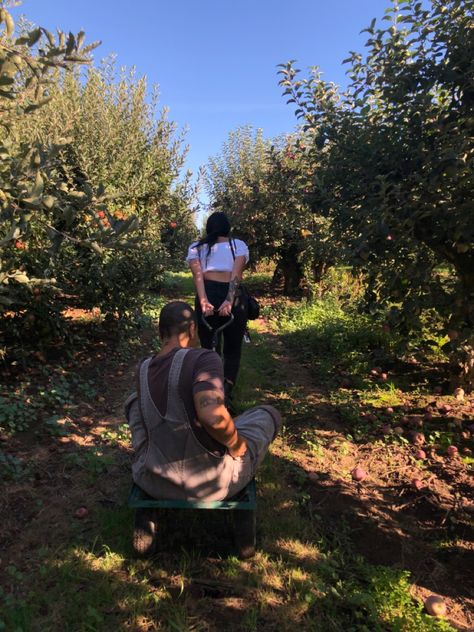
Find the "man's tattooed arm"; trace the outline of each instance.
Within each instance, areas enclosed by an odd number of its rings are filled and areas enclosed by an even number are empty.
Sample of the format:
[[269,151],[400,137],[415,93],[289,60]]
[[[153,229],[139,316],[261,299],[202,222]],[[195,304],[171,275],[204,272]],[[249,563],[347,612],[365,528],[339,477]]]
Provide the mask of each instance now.
[[197,421],[202,424],[209,434],[220,443],[228,448],[229,452],[233,457],[242,456],[246,450],[246,443],[244,439],[239,436],[232,418],[225,406],[224,398],[220,392],[216,391],[203,391],[194,394],[194,402],[196,411]]
[[209,406],[217,406],[222,405],[225,403],[223,398],[220,396],[209,396],[205,395],[199,398],[199,408],[201,409],[205,408]]
[[226,301],[233,303],[235,297],[235,293],[240,283],[238,277],[236,276],[230,281],[229,286],[228,293],[226,297]]

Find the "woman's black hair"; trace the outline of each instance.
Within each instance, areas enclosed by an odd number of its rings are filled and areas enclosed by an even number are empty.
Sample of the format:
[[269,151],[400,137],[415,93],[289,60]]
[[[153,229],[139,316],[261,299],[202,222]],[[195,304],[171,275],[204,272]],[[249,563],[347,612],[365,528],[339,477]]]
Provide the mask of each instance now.
[[230,221],[225,213],[220,211],[216,211],[209,216],[206,223],[206,236],[199,240],[196,244],[198,248],[206,243],[208,246],[206,257],[208,257],[212,247],[217,241],[219,237],[228,237],[231,229]]

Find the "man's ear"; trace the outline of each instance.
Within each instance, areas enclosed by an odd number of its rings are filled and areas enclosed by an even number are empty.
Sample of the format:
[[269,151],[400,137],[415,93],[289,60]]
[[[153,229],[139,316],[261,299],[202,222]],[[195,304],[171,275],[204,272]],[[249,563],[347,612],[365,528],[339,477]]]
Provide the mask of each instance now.
[[197,332],[197,327],[196,325],[193,321],[189,326],[189,335],[190,341],[193,345],[197,344],[198,339]]

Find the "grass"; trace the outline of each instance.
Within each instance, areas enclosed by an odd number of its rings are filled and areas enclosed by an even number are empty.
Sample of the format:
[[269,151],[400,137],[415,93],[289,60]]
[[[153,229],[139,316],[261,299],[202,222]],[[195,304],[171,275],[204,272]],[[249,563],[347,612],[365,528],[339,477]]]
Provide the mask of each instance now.
[[[332,298],[312,305],[293,307],[280,314],[278,335],[260,331],[256,324],[252,330],[252,344],[244,346],[243,369],[236,392],[240,407],[247,408],[265,400],[274,404],[296,422],[308,425],[296,444],[291,440],[295,429],[285,426],[258,474],[258,553],[253,560],[239,561],[232,553],[227,512],[163,512],[160,521],[160,550],[152,560],[137,560],[132,557],[131,536],[132,514],[124,504],[129,483],[129,469],[114,469],[115,458],[101,453],[101,444],[67,461],[65,470],[87,485],[99,483],[103,477],[113,476],[123,504],[96,505],[85,522],[65,520],[59,543],[52,538],[26,552],[24,559],[9,561],[8,582],[0,592],[0,629],[15,632],[58,630],[76,632],[124,630],[137,631],[161,630],[171,632],[254,631],[375,632],[379,631],[424,632],[453,630],[447,623],[424,615],[421,604],[413,599],[409,574],[403,570],[371,565],[355,553],[345,523],[327,525],[310,502],[307,475],[298,465],[303,455],[320,456],[323,445],[308,422],[315,416],[311,403],[305,402],[299,384],[288,384],[285,366],[278,363],[279,342],[307,351],[306,359],[321,376],[341,361],[352,370],[364,366],[364,356],[370,346],[381,342],[366,318],[346,314]],[[166,289],[189,300],[193,292],[190,274],[176,273],[165,278]],[[129,440],[127,430],[119,423],[101,435],[101,441],[118,453]],[[145,310],[152,321],[156,318],[162,299],[151,299]],[[390,388],[384,387],[374,401],[393,402]],[[344,440],[339,447],[343,454],[348,445]],[[315,345],[321,353],[314,358]],[[366,397],[375,397],[373,388]]]

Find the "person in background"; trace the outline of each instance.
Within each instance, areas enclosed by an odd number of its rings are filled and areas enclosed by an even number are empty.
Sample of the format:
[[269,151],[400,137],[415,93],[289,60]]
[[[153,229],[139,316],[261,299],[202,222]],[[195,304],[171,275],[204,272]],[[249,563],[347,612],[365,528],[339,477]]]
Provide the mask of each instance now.
[[207,220],[205,237],[190,245],[186,259],[192,271],[196,293],[195,306],[198,323],[198,330],[201,347],[212,349],[212,332],[200,321],[203,314],[214,329],[222,325],[225,319],[232,313],[234,317],[233,323],[222,331],[223,344],[224,384],[226,405],[233,411],[231,402],[232,390],[235,385],[240,365],[242,344],[247,325],[248,307],[239,287],[245,266],[249,260],[249,249],[243,240],[230,238],[231,226],[225,213],[217,211],[211,214]]

